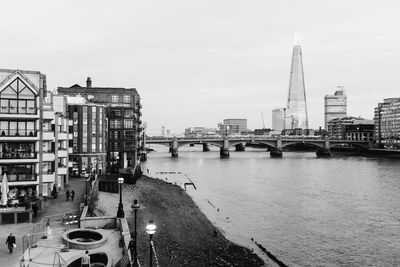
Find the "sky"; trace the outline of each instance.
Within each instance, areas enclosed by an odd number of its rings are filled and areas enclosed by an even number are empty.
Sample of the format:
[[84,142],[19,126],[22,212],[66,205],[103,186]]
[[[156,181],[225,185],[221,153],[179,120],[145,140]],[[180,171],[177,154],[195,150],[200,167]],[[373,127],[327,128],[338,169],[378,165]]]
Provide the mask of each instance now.
[[266,127],[271,127],[271,109],[285,107],[287,99],[292,51],[295,31],[300,33],[310,129],[324,124],[324,95],[333,94],[337,85],[345,87],[348,100],[348,115],[372,119],[375,106],[385,98],[399,97],[400,71],[400,1],[337,0],[333,1],[314,0],[246,1],[228,0],[198,1],[190,0],[128,1],[74,0],[26,1],[5,1],[1,2],[0,31],[0,68],[36,70],[46,74],[48,89],[53,90],[60,86],[85,85],[86,78],[90,75],[94,86],[136,88],[141,97],[143,117],[149,134],[159,133],[162,125],[173,133],[182,134],[185,128],[194,126],[213,127],[227,118],[246,118],[250,129],[263,128],[262,111]]

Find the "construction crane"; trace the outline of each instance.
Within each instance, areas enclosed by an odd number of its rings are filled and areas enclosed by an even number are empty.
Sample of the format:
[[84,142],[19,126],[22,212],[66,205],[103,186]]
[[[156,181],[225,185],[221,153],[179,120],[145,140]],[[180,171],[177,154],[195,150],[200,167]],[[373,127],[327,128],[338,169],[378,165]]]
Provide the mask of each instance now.
[[264,120],[263,111],[261,111],[262,122],[263,128],[264,129],[265,129],[265,125]]

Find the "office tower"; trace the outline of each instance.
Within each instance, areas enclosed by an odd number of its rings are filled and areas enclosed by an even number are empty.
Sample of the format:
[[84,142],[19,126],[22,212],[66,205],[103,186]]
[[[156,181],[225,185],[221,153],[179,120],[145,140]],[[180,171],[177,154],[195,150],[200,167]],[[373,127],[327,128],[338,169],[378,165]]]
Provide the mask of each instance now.
[[275,133],[279,133],[280,134],[285,127],[285,112],[286,108],[278,108],[272,110],[272,129]]
[[225,130],[227,134],[239,134],[243,132],[247,131],[247,119],[224,119],[223,121],[223,125]]
[[386,98],[382,103],[378,103],[378,105],[375,109],[374,119],[375,127],[374,138],[377,142],[380,147],[392,149],[400,149],[400,98]]
[[304,78],[303,68],[301,46],[297,40],[297,44],[294,45],[293,50],[291,66],[290,79],[288,98],[286,110],[286,118],[285,122],[286,126],[286,129],[292,129],[297,128],[308,129],[308,120],[306,100],[306,96]]
[[343,86],[337,86],[337,89],[334,95],[325,95],[324,100],[325,128],[327,131],[328,127],[328,122],[333,119],[338,118],[342,118],[347,116],[347,96],[345,95],[345,91]]

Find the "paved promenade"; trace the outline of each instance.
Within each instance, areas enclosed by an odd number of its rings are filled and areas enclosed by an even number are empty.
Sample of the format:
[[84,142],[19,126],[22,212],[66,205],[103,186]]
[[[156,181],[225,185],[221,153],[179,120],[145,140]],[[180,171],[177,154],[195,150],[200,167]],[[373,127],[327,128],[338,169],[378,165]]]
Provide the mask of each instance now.
[[[0,266],[19,266],[19,261],[22,255],[22,236],[26,233],[32,228],[33,224],[31,223],[22,223],[20,224],[14,224],[0,225],[0,243],[3,245],[0,245]],[[75,191],[75,196],[74,201],[66,201],[65,191],[60,191],[57,199],[52,199],[45,202],[45,206],[44,210],[39,212],[37,217],[34,218],[34,222],[38,222],[44,217],[58,214],[68,212],[74,210],[79,210],[79,206],[81,198],[85,191],[85,182],[84,178],[75,178],[70,180],[70,185],[68,189]],[[7,237],[11,232],[16,236],[16,240],[17,246],[14,250],[14,252],[11,256],[5,243],[7,238]]]

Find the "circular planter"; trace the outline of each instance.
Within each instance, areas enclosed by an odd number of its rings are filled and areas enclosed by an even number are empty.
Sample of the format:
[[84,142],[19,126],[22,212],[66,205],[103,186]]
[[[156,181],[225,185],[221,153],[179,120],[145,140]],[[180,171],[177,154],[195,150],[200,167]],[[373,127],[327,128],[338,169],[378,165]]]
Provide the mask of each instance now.
[[95,230],[89,229],[73,229],[66,231],[63,235],[63,242],[70,248],[85,250],[93,249],[96,248],[100,247],[105,244],[106,240],[106,237],[105,237],[99,232]]

